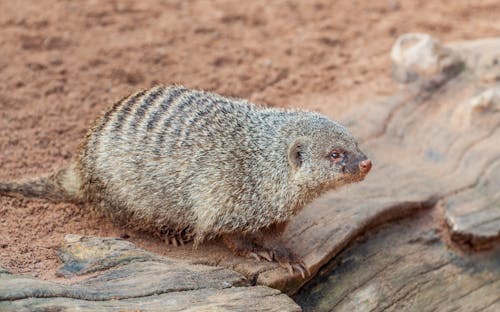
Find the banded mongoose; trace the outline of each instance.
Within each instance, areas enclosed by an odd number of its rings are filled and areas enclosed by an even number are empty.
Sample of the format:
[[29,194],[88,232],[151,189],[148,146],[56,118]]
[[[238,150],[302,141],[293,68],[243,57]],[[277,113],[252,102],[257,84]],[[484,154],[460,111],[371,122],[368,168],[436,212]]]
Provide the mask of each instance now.
[[280,235],[290,219],[308,203],[327,190],[334,189],[345,184],[362,180],[370,170],[371,163],[358,147],[356,140],[343,126],[317,113],[295,110],[284,110],[260,107],[241,99],[229,98],[203,91],[188,89],[182,86],[157,86],[147,90],[142,90],[120,100],[96,120],[86,137],[74,162],[50,175],[23,182],[0,183],[0,194],[44,198],[54,201],[88,202],[112,219],[133,228],[162,235],[168,243],[177,244],[193,240],[195,246],[204,240],[219,237],[237,255],[275,261],[291,271],[296,270],[304,274],[304,263],[281,242]]

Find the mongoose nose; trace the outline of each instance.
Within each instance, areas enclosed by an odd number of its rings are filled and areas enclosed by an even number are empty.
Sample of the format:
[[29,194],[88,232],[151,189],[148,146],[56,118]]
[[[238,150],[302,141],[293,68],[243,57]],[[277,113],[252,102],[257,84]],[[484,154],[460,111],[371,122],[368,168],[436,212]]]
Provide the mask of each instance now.
[[367,159],[365,160],[360,162],[359,164],[359,168],[361,172],[366,174],[367,173],[369,172],[372,166],[372,164],[371,160]]

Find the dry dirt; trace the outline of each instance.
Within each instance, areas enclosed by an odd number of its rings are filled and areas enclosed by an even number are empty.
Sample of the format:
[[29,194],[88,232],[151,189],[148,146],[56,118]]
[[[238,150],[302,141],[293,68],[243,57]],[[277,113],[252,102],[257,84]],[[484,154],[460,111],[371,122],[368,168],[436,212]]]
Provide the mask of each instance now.
[[[43,1],[0,1],[0,180],[11,180],[44,174],[69,162],[92,120],[108,105],[132,91],[159,83],[180,83],[190,87],[202,88],[275,106],[309,108],[333,117],[351,105],[392,93],[398,87],[391,79],[389,53],[392,44],[399,35],[408,32],[426,32],[445,42],[494,36],[500,34],[500,4],[497,0],[475,1],[397,1],[393,0],[359,1],[210,1]],[[147,249],[163,253],[169,252],[161,241],[146,235],[128,231],[104,219],[90,215],[86,206],[67,205],[0,197],[0,265],[13,272],[30,274],[48,279],[55,279],[54,272],[58,265],[57,248],[64,235],[70,233],[85,235],[114,236],[127,235],[131,241]]]

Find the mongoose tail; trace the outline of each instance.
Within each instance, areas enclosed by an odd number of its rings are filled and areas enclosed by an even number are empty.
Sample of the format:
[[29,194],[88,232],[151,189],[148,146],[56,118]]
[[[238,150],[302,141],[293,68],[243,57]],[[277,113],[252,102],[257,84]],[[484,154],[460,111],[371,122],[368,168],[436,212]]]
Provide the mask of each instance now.
[[82,200],[80,189],[81,182],[74,163],[49,175],[36,178],[31,180],[10,182],[0,182],[0,195],[4,195],[9,196],[47,199],[54,202],[81,202]]

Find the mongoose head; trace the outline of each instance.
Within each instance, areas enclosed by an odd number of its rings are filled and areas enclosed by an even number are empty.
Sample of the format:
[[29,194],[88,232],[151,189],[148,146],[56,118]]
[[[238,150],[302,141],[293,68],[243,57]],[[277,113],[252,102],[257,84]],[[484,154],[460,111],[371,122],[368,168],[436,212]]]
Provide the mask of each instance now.
[[323,116],[314,114],[312,118],[305,118],[298,121],[298,127],[300,131],[296,133],[294,138],[288,149],[288,159],[296,180],[300,184],[310,189],[321,192],[336,188],[349,183],[358,182],[364,179],[372,167],[372,163],[367,157],[359,148],[357,142],[351,133],[343,126]]

